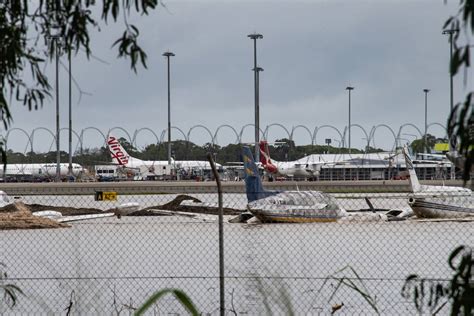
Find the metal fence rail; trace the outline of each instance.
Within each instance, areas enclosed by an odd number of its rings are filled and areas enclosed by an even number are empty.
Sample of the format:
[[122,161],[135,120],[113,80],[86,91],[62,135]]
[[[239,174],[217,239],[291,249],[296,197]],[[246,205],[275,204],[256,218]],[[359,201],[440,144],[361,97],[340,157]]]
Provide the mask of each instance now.
[[[14,283],[24,292],[12,308],[3,300],[0,304],[0,314],[61,314],[69,311],[75,314],[127,314],[133,311],[158,289],[179,288],[185,291],[203,314],[219,314],[219,232],[216,209],[218,198],[215,184],[196,186],[166,186],[161,190],[143,185],[135,192],[126,192],[121,183],[107,183],[105,187],[93,183],[71,195],[67,183],[62,187],[52,185],[45,191],[10,186],[3,188],[14,201],[23,203],[32,210],[61,210],[76,214],[85,209],[91,212],[116,210],[125,203],[138,203],[140,209],[148,211],[137,216],[108,217],[70,222],[66,228],[0,230],[0,261],[9,278],[0,279],[1,284]],[[408,275],[415,274],[434,280],[447,281],[453,276],[447,260],[451,251],[460,245],[474,246],[474,232],[471,221],[430,221],[411,218],[401,221],[387,221],[385,216],[362,217],[326,223],[275,224],[271,223],[230,223],[239,211],[246,212],[247,201],[242,184],[236,184],[234,189],[224,183],[223,205],[224,209],[225,313],[250,314],[328,314],[337,309],[342,314],[415,314],[416,310],[412,300],[401,296],[401,290]],[[363,214],[373,214],[364,197],[370,196],[369,200],[379,215],[390,209],[409,210],[408,193],[402,186],[376,186],[369,187],[320,187],[348,211],[363,210]],[[186,314],[185,310],[173,296],[167,296],[156,303],[150,314]],[[94,191],[118,191],[117,201],[95,201]],[[181,208],[169,203],[182,194],[198,199],[201,203],[184,200]],[[294,183],[285,188],[280,184],[278,188],[295,190]],[[440,314],[448,314],[448,304]],[[348,287],[349,283],[359,290]]]

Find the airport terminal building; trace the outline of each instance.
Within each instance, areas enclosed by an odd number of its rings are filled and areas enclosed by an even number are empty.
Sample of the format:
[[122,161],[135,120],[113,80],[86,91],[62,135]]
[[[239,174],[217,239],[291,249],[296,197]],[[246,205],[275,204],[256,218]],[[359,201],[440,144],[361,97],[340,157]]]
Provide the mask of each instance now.
[[[388,152],[365,154],[341,154],[335,155],[331,154],[311,155],[305,158],[300,163],[303,168],[312,168],[318,170],[318,174],[314,180],[324,181],[335,180],[377,180],[406,179],[407,175],[405,162],[402,154],[394,155]],[[420,180],[449,179],[460,178],[461,174],[454,169],[454,165],[448,159],[438,160],[426,160],[416,159],[414,161],[417,174]]]

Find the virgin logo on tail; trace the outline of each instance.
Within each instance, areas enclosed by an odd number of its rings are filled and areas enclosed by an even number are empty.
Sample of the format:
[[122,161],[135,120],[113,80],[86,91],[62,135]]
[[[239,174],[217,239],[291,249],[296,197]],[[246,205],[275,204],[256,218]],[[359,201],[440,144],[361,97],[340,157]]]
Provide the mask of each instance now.
[[112,136],[109,136],[108,141],[108,145],[110,153],[111,153],[112,159],[116,159],[119,165],[127,165],[129,161],[129,157],[116,138]]

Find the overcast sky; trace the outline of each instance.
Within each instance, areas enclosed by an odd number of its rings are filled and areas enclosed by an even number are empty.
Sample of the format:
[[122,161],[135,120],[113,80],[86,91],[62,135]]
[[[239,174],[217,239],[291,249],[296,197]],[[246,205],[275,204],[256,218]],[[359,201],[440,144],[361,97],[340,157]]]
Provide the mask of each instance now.
[[[214,133],[220,125],[229,124],[240,133],[243,126],[254,122],[253,42],[246,35],[256,32],[264,35],[257,43],[258,65],[265,69],[260,75],[260,125],[263,131],[268,124],[279,123],[291,131],[294,126],[303,125],[311,129],[325,125],[334,126],[342,133],[348,122],[348,94],[344,87],[352,84],[352,124],[361,125],[368,134],[374,125],[387,124],[397,133],[401,124],[412,123],[424,131],[424,88],[428,88],[428,122],[445,125],[449,110],[449,45],[447,36],[441,34],[444,21],[457,10],[458,1],[451,0],[446,6],[443,0],[409,1],[393,0],[299,1],[188,1],[166,0],[166,9],[161,7],[147,17],[132,16],[131,20],[141,29],[141,44],[148,54],[148,69],[134,73],[129,69],[129,60],[117,59],[117,50],[110,47],[123,31],[122,25],[102,25],[102,31],[93,33],[92,44],[93,54],[107,63],[78,56],[73,58],[73,75],[82,90],[92,94],[82,96],[80,103],[78,89],[73,89],[73,129],[79,133],[87,127],[95,127],[106,133],[111,128],[122,127],[132,136],[137,129],[150,128],[160,137],[167,126],[167,92],[166,59],[161,54],[169,49],[177,55],[171,58],[171,124],[187,133],[193,125],[204,125]],[[21,105],[13,104],[14,127],[30,132],[41,126],[55,132],[55,101],[51,98],[40,111],[30,112]],[[61,67],[61,128],[68,127],[67,71]],[[394,139],[385,127],[377,128],[372,145],[392,150]],[[51,135],[39,129],[34,138],[35,150],[56,150]],[[12,131],[7,147],[21,151],[25,150],[27,140],[19,131]],[[317,133],[316,144],[324,144],[324,138],[332,138],[335,146],[341,138],[333,128],[323,128]],[[84,147],[98,147],[104,142],[92,129],[84,134]],[[361,128],[352,127],[352,146],[362,148],[367,141]],[[189,139],[199,145],[211,140],[205,129],[195,128]],[[230,128],[222,128],[217,140],[220,146],[237,140]],[[137,135],[137,144],[140,148],[157,140],[145,129]],[[297,128],[293,137],[298,145],[312,143],[305,129]],[[455,81],[455,103],[465,96],[461,74]],[[268,141],[288,136],[281,128],[274,126],[269,129]],[[439,125],[432,125],[427,132],[442,138],[446,132]],[[403,131],[402,138],[412,141],[418,132],[409,126]],[[253,127],[244,129],[242,142],[251,142],[254,138]],[[61,150],[68,150],[67,131],[61,133]],[[172,139],[184,139],[178,131],[172,130]],[[52,77],[54,68],[50,63],[45,69]],[[126,136],[122,131],[116,129],[117,136]],[[73,147],[78,143],[74,136]]]

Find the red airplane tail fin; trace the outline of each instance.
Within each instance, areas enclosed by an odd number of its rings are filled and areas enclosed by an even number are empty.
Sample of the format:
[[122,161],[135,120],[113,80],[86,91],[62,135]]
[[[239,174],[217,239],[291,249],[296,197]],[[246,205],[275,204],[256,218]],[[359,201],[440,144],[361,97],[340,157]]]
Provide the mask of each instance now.
[[272,163],[270,155],[268,146],[268,142],[266,140],[262,140],[259,144],[260,150],[260,161],[265,170],[270,173],[277,173],[278,170],[276,166]]

